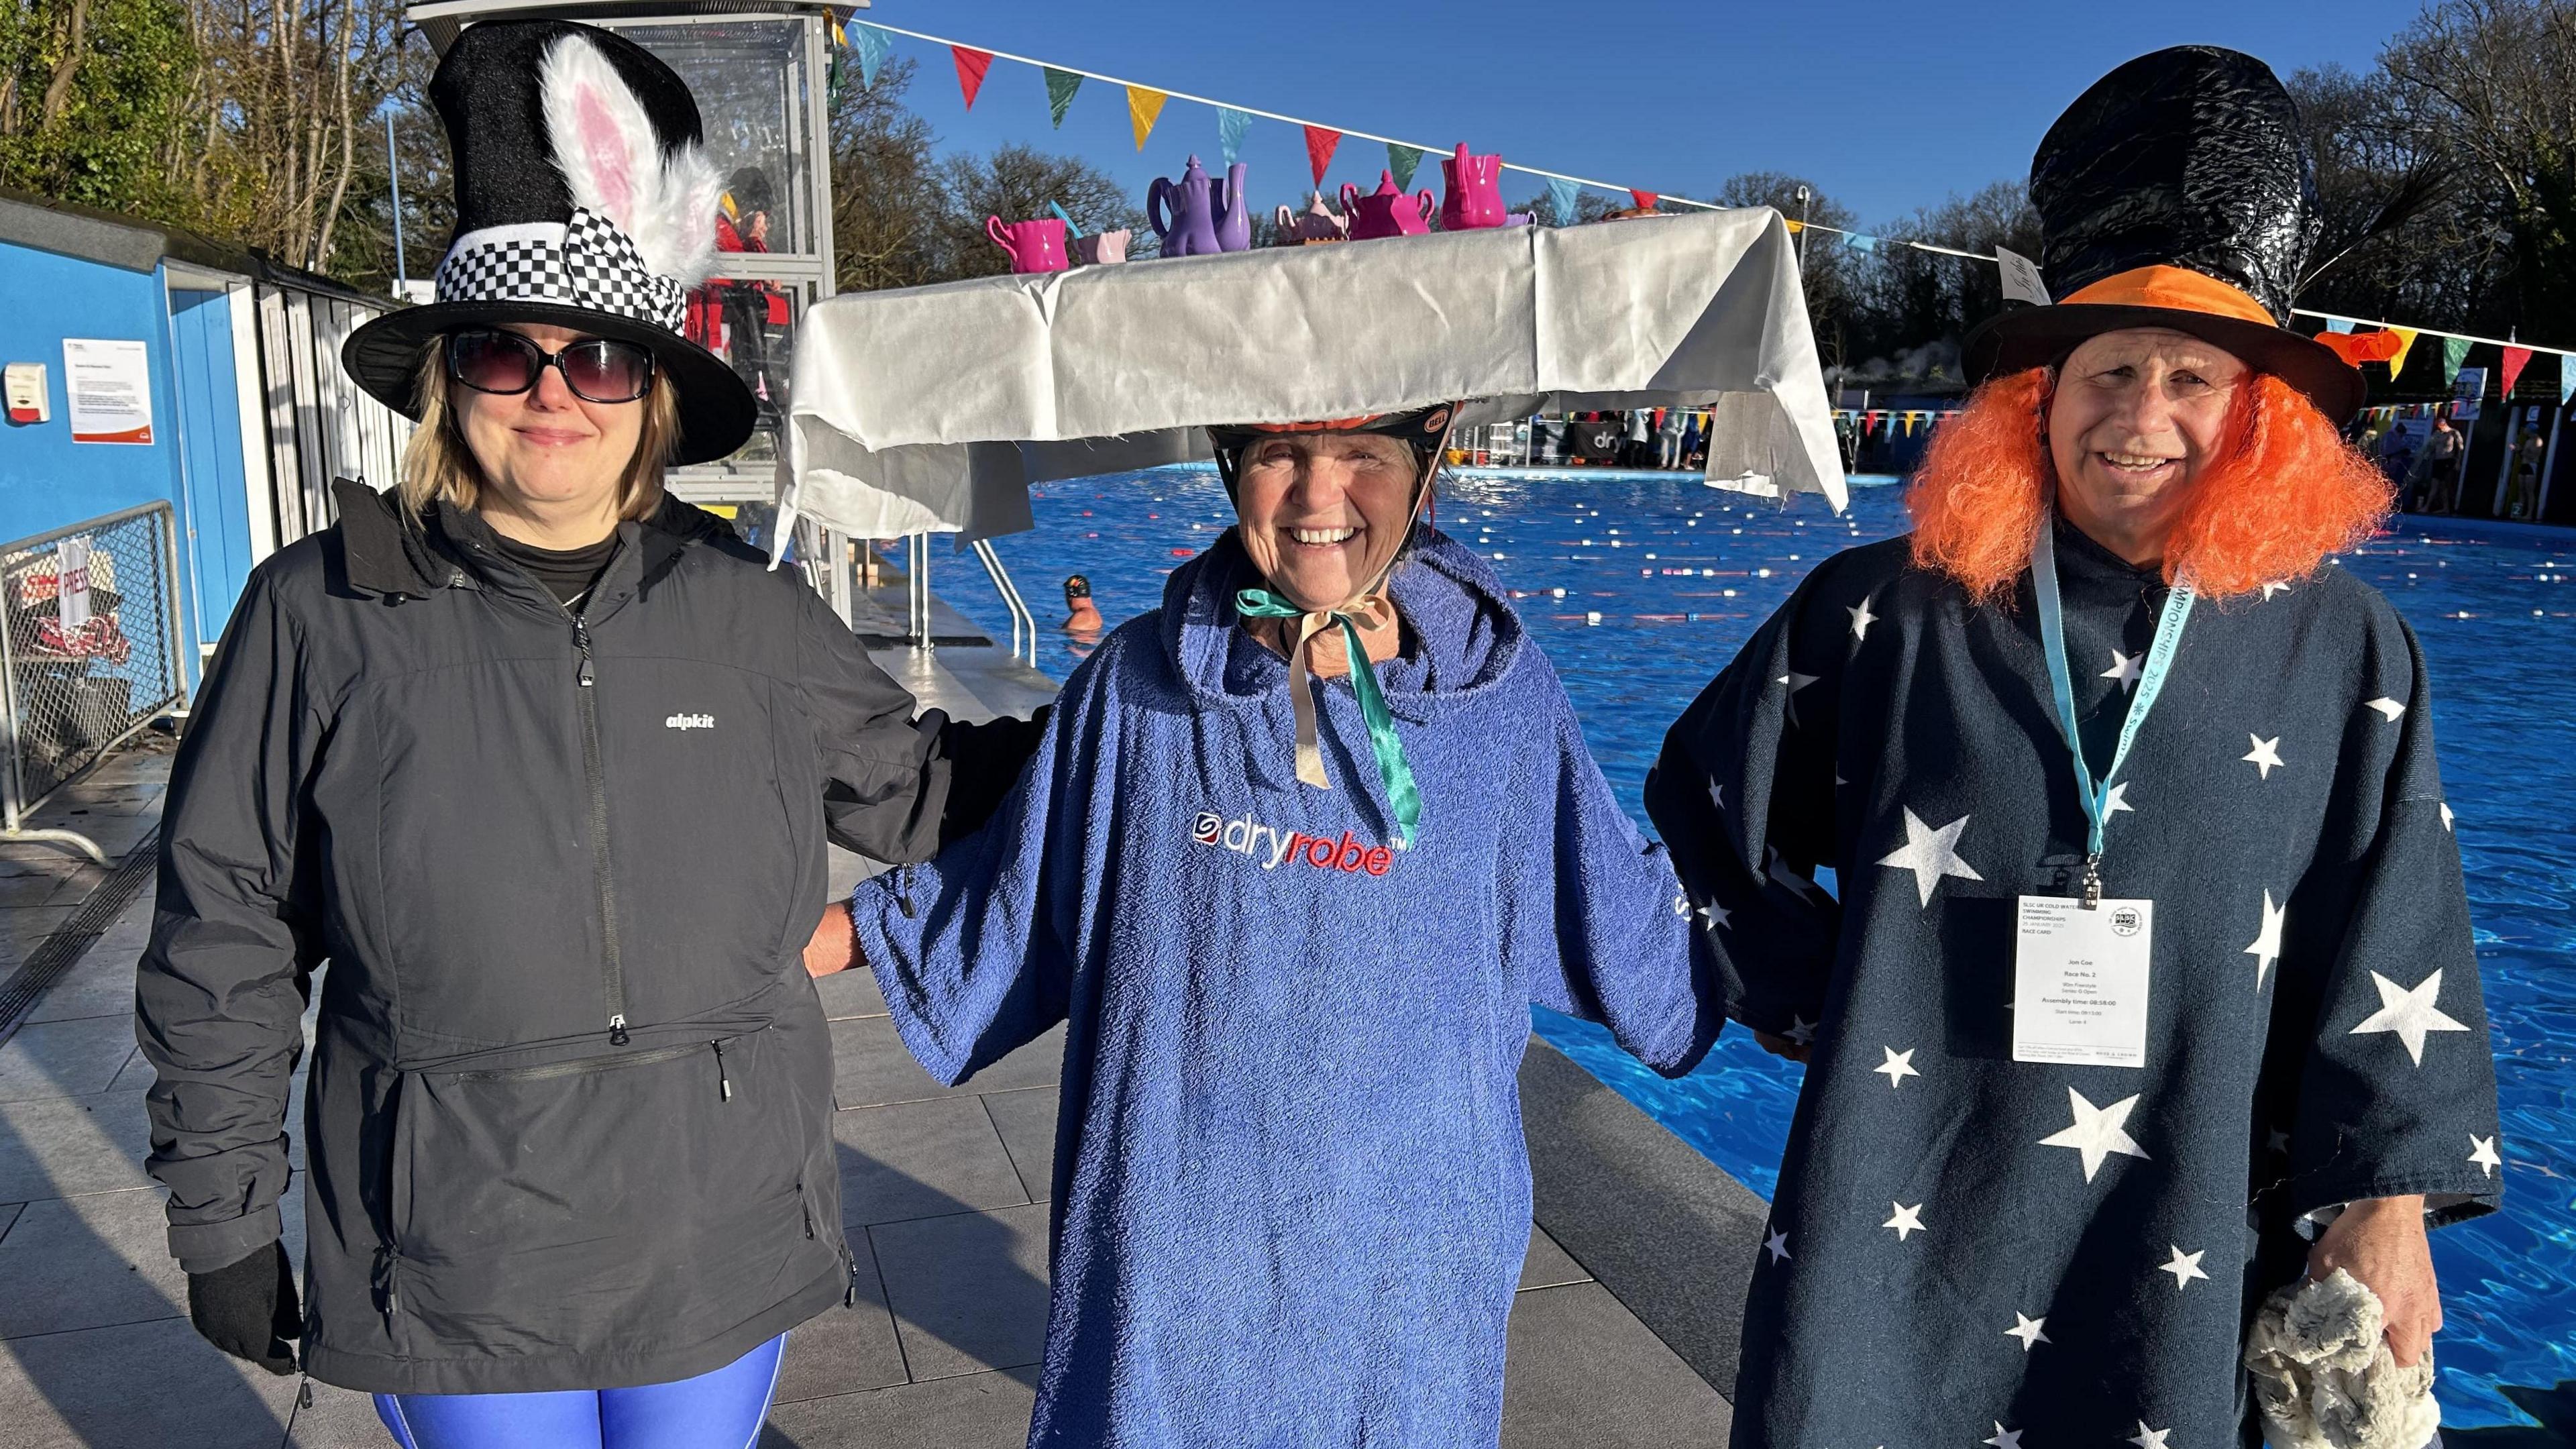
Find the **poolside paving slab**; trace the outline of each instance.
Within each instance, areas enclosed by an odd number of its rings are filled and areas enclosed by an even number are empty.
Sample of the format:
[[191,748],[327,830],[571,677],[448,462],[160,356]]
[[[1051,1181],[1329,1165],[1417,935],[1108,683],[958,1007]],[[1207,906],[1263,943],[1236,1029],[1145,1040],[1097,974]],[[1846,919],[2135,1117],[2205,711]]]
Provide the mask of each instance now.
[[1025,1204],[1031,1199],[981,1100],[965,1095],[835,1112],[833,1130],[841,1160],[843,1221],[851,1227]]

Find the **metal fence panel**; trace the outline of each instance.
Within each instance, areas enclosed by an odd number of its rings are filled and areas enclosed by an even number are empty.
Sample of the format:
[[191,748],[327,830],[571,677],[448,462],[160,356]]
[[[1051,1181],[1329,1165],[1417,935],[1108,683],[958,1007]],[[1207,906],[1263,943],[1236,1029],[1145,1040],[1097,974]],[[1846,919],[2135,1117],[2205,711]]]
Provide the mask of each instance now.
[[128,510],[0,547],[0,696],[5,696],[6,768],[0,775],[6,832],[13,834],[55,792],[183,696],[176,613],[175,540],[172,509],[166,501]]

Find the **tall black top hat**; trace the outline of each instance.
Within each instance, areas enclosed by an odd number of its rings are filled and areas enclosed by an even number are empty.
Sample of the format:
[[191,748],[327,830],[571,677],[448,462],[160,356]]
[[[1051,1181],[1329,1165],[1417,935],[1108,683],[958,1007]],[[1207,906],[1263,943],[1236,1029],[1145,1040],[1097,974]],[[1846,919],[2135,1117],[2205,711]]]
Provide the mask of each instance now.
[[382,315],[352,334],[342,351],[351,378],[384,403],[416,418],[415,377],[426,343],[458,328],[509,322],[554,324],[645,345],[678,391],[681,433],[675,463],[722,458],[740,446],[753,428],[757,407],[747,386],[721,359],[681,336],[685,291],[703,281],[712,263],[721,180],[702,150],[700,114],[684,82],[667,65],[625,37],[579,23],[540,21],[489,21],[468,28],[441,59],[427,92],[449,135],[457,210],[456,231],[436,274],[436,301]]
[[2058,363],[2084,339],[2114,329],[2161,326],[2199,337],[2296,386],[2338,424],[2360,406],[2366,390],[2359,371],[2325,347],[2288,329],[2293,299],[2319,225],[2313,170],[2297,105],[2271,70],[2253,56],[2217,47],[2182,45],[2132,59],[2096,82],[2050,127],[2033,158],[2029,193],[2043,225],[2041,272],[2060,299],[2054,306],[2013,307],[1975,329],[1965,350],[1971,380]]

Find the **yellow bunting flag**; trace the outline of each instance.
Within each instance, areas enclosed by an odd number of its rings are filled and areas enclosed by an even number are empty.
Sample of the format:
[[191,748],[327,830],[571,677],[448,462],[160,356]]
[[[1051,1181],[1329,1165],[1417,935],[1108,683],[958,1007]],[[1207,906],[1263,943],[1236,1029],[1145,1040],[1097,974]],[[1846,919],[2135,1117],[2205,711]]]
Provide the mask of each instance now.
[[1142,151],[1168,97],[1165,93],[1135,85],[1128,85],[1126,91],[1131,122],[1136,148]]
[[1804,228],[1804,223],[1796,220],[1786,220],[1785,224],[1788,231],[1793,234],[1801,232]]
[[2391,327],[2389,331],[2399,339],[2399,345],[2396,353],[2389,361],[2390,376],[2392,381],[2403,372],[2409,352],[2418,335],[2418,329]]

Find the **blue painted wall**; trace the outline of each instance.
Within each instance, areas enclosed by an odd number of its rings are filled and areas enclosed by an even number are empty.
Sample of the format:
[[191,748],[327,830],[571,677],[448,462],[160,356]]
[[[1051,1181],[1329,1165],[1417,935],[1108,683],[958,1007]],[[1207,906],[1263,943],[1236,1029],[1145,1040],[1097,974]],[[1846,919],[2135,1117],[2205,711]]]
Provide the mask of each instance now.
[[222,292],[172,289],[169,294],[172,366],[184,470],[185,505],[180,511],[182,585],[195,603],[188,623],[205,638],[219,637],[252,567],[247,494],[230,306]]
[[[0,361],[43,362],[51,395],[51,421],[27,426],[0,424],[0,543],[154,500],[178,502],[181,430],[172,383],[170,321],[160,277],[0,242]],[[62,343],[66,337],[144,341],[151,359],[154,441],[149,445],[75,444],[71,442]]]

